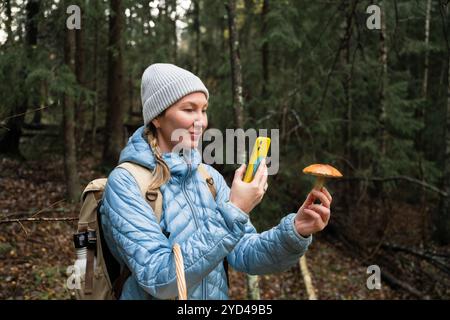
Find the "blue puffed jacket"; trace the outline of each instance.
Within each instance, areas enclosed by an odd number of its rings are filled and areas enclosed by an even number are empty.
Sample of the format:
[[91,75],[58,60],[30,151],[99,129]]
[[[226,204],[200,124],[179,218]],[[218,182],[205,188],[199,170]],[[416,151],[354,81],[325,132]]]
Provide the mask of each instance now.
[[[251,274],[265,274],[283,271],[298,262],[299,257],[305,253],[312,239],[299,236],[294,227],[294,212],[281,219],[279,225],[265,232],[257,233],[247,214],[234,205],[229,200],[230,190],[221,174],[209,165],[205,165],[215,184],[218,196],[214,199],[206,183],[197,171],[198,165],[202,162],[198,149],[191,149],[189,154],[163,153],[163,158],[170,169],[171,179],[160,188],[163,198],[163,211],[161,220],[158,224],[151,208],[142,196],[138,186],[132,175],[122,168],[115,168],[109,175],[100,211],[103,230],[106,242],[112,253],[121,264],[126,264],[132,273],[124,284],[121,299],[165,299],[177,297],[175,262],[172,249],[174,243],[180,244],[183,256],[187,290],[189,299],[228,299],[228,290],[226,274],[222,263],[225,257],[235,270]],[[144,127],[140,127],[130,138],[126,146],[121,153],[119,162],[133,162],[153,170],[156,162],[150,147],[143,136]]]

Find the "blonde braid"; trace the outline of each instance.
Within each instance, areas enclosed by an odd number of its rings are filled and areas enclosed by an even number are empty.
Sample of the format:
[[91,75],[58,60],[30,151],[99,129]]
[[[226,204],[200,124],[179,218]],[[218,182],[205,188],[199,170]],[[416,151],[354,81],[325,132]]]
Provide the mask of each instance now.
[[157,140],[156,129],[152,123],[150,122],[144,130],[144,135],[152,150],[156,160],[156,164],[155,168],[153,172],[154,174],[154,178],[150,184],[149,190],[157,189],[162,185],[166,183],[170,178],[171,176],[169,167],[163,159]]

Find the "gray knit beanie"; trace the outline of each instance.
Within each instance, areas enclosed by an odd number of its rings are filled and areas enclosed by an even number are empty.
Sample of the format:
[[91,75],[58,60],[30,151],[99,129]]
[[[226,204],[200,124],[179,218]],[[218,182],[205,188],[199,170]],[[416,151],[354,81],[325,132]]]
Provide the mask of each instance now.
[[186,70],[172,64],[160,63],[150,65],[144,72],[141,81],[141,95],[143,110],[144,125],[146,125],[163,111],[188,94],[199,91],[205,93],[207,101],[209,98],[209,94],[207,88],[197,76]]

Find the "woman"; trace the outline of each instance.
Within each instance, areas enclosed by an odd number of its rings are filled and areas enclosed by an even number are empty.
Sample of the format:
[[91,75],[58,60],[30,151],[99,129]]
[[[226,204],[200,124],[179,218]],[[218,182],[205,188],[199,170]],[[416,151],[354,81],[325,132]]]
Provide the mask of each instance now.
[[[177,296],[175,264],[172,249],[174,243],[180,244],[184,259],[184,267],[189,299],[228,299],[227,279],[223,263],[224,257],[235,270],[251,274],[263,274],[283,271],[296,263],[305,252],[312,240],[312,234],[323,229],[327,225],[330,215],[331,196],[325,188],[320,191],[313,190],[296,213],[292,213],[283,218],[277,226],[259,235],[249,220],[250,211],[261,201],[267,188],[267,167],[264,161],[260,165],[253,181],[249,184],[242,181],[245,170],[245,164],[237,169],[230,190],[221,174],[210,166],[205,165],[215,184],[217,195],[215,199],[197,170],[202,158],[196,148],[200,136],[207,126],[208,91],[200,79],[188,71],[171,64],[153,64],[146,69],[142,78],[141,91],[144,125],[134,133],[121,153],[119,162],[133,162],[155,171],[163,198],[163,214],[159,225],[151,208],[144,199],[135,180],[125,169],[117,168],[111,172],[106,186],[101,209],[103,229],[108,246],[117,260],[128,267],[132,273],[123,286],[121,299],[165,299]],[[170,139],[176,129],[185,129],[185,133],[177,142]],[[179,142],[186,152],[171,152]],[[322,204],[312,204],[317,198]]]

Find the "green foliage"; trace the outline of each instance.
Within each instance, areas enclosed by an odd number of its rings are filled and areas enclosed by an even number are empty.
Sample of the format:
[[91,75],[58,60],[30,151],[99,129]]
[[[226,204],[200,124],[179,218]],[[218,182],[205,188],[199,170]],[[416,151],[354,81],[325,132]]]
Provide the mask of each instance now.
[[3,50],[0,51],[0,92],[1,96],[0,103],[0,121],[8,116],[16,107],[23,89],[23,77],[25,73],[24,56],[24,52],[19,48],[9,46]]
[[[300,172],[303,167],[314,162],[334,163],[338,168],[351,168],[351,175],[373,176],[375,167],[379,167],[381,176],[404,175],[420,179],[420,169],[426,172],[426,181],[437,184],[441,175],[441,165],[445,160],[441,138],[445,132],[445,120],[447,54],[438,2],[432,1],[429,45],[424,44],[425,1],[384,1],[386,17],[387,76],[383,79],[380,52],[380,31],[365,28],[367,2],[358,2],[353,15],[351,29],[346,25],[352,2],[313,2],[303,0],[269,0],[266,31],[262,31],[262,0],[245,1],[239,0],[236,19],[241,42],[239,46],[242,66],[243,90],[246,128],[280,129],[281,138],[279,183],[270,195],[272,201],[261,206],[258,223],[281,217],[286,211],[285,203],[291,203],[295,194],[295,206],[310,187],[311,181]],[[209,126],[223,130],[234,127],[228,23],[224,2],[199,0],[198,17],[191,2],[185,14],[178,15],[178,43],[175,61],[173,37],[174,11],[169,1],[123,1],[126,12],[124,35],[124,89],[127,110],[140,111],[140,78],[144,69],[151,63],[160,62],[174,63],[193,71],[204,81],[210,92]],[[42,0],[39,18],[39,40],[36,48],[30,49],[25,44],[25,34],[21,28],[14,28],[15,41],[0,49],[0,121],[12,114],[24,100],[55,107],[43,111],[44,123],[60,122],[62,111],[58,104],[63,94],[83,101],[89,116],[93,106],[97,103],[100,124],[105,113],[108,66],[108,1],[79,1],[83,11],[84,46],[86,51],[85,68],[85,84],[78,83],[73,72],[65,66],[63,48],[65,17],[63,4]],[[380,150],[381,106],[385,108],[386,153],[382,155]],[[429,54],[428,95],[422,96],[425,54]],[[268,45],[268,82],[264,83],[262,53],[263,45]],[[27,21],[23,8],[14,15],[14,25]],[[417,143],[416,138],[422,133],[423,142]],[[197,17],[199,29],[193,24]],[[381,91],[383,80],[385,84],[383,95]],[[262,95],[265,84],[266,96]]]

